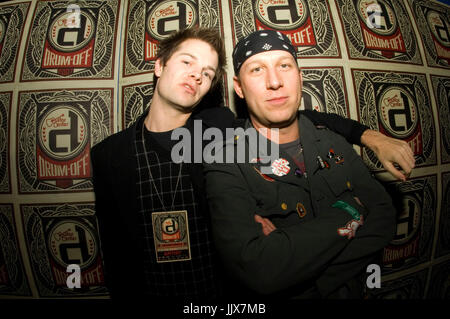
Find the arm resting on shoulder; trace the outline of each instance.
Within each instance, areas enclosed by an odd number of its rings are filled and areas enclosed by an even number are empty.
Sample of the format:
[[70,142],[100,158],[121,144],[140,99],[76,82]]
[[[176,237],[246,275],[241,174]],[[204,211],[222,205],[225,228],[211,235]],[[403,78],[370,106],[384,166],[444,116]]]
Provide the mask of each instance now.
[[[389,172],[396,178],[403,181],[408,177],[415,165],[415,161],[413,153],[409,144],[402,140],[391,138],[360,123],[354,120],[343,117],[333,113],[327,113],[308,110],[300,111],[311,120],[315,126],[322,125],[343,136],[349,143],[367,147],[373,151],[385,169]],[[404,174],[394,166],[395,162],[404,170]]]

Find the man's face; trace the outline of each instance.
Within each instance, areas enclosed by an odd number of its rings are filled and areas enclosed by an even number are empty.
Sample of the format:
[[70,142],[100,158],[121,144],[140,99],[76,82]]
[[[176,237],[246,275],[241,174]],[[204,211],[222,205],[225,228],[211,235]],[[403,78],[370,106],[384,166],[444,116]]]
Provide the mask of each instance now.
[[245,98],[253,125],[257,128],[263,127],[272,128],[283,128],[295,124],[297,111],[301,101],[302,79],[301,72],[291,54],[286,51],[279,50],[275,50],[256,54],[245,61],[240,70],[239,77],[234,76],[234,87],[236,92],[241,98]]
[[204,96],[210,89],[218,66],[218,54],[209,44],[201,40],[195,39],[188,39],[180,44],[178,48],[163,66],[158,58],[155,64],[155,75],[159,78],[156,87],[156,98],[162,102],[185,112],[191,112],[194,106],[196,106]]

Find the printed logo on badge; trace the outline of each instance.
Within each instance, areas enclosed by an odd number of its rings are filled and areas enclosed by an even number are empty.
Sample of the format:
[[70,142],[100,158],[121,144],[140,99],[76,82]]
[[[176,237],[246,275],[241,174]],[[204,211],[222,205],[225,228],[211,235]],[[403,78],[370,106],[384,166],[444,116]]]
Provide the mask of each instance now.
[[280,176],[280,177],[288,174],[290,170],[289,162],[285,159],[281,158],[274,161],[271,166],[273,175]]
[[158,263],[190,260],[191,258],[188,224],[187,213],[186,209],[181,211],[155,212],[152,213],[153,232],[156,256],[156,260]]

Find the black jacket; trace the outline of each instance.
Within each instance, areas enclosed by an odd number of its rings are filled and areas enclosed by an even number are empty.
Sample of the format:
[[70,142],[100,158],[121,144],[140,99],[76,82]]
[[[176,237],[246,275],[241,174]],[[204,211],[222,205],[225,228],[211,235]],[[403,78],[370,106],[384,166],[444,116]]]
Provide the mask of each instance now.
[[[136,131],[136,121],[133,125],[126,129],[110,136],[93,147],[91,151],[94,190],[96,201],[96,216],[98,220],[102,254],[104,262],[105,281],[112,298],[117,299],[138,299],[144,297],[143,276],[143,250],[141,229],[138,225],[137,210],[137,203],[135,191],[136,179],[136,162],[134,146]],[[352,143],[359,144],[361,134],[367,127],[355,121],[329,114],[310,111],[302,111],[317,125],[322,124],[342,134]],[[233,127],[234,115],[228,108],[222,107],[208,108],[191,116],[195,119],[202,119],[204,128],[216,127],[224,131],[229,127]],[[196,194],[205,194],[202,168],[202,164],[193,164],[191,171],[192,183]],[[209,211],[205,196],[198,196],[200,210]]]

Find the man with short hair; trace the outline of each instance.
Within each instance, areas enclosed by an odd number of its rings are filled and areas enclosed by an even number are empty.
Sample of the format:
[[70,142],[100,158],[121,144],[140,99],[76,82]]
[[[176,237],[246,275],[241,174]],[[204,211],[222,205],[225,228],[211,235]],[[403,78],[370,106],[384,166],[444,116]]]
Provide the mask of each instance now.
[[[105,281],[113,299],[146,298],[155,301],[159,298],[177,298],[202,300],[213,299],[223,295],[221,269],[212,243],[201,163],[192,163],[185,159],[182,163],[176,162],[171,158],[171,149],[178,141],[170,139],[176,128],[187,128],[194,139],[194,121],[201,120],[202,132],[211,127],[216,127],[224,131],[233,124],[234,114],[226,107],[213,107],[220,104],[220,99],[212,100],[215,105],[206,105],[204,97],[210,95],[220,82],[225,65],[225,52],[222,40],[215,30],[201,28],[180,30],[161,42],[155,66],[156,83],[152,100],[148,109],[128,128],[107,138],[92,148],[93,181],[96,200],[96,215],[98,219],[105,270]],[[318,123],[339,128],[348,136],[359,142],[362,133],[366,128],[357,122],[332,115],[310,112],[308,116]]]
[[[227,158],[232,153],[235,157],[235,163],[214,163],[205,165],[206,187],[212,222],[212,229],[216,247],[227,269],[233,277],[250,289],[251,293],[275,296],[305,298],[358,298],[362,296],[362,282],[357,279],[380,250],[393,239],[396,215],[391,199],[384,189],[371,175],[367,168],[348,142],[333,132],[316,126],[298,110],[302,95],[302,74],[297,65],[295,50],[287,37],[279,31],[261,30],[248,35],[236,45],[233,55],[235,73],[234,88],[238,96],[245,99],[248,107],[249,119],[236,123],[236,136],[223,143],[223,148],[215,154],[215,158]],[[252,129],[258,131],[258,143],[251,142],[251,134],[239,132],[239,127],[247,132]],[[244,163],[238,161],[242,149],[246,150]],[[279,150],[279,154],[269,154],[273,149]],[[266,148],[260,146],[266,143],[271,146]]]

